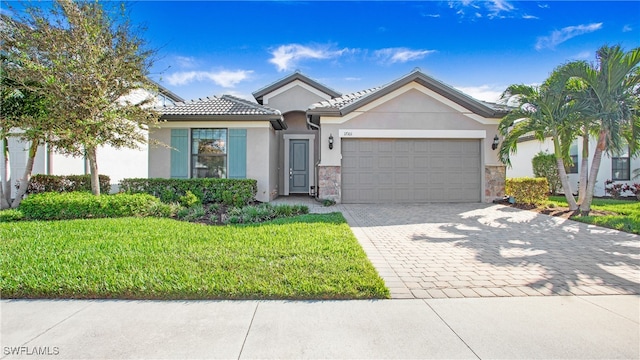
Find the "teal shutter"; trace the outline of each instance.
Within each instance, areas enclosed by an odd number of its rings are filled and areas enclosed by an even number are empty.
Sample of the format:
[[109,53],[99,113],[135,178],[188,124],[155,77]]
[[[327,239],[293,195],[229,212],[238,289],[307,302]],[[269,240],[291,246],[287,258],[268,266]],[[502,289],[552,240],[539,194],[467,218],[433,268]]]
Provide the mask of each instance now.
[[188,144],[188,129],[171,129],[171,155],[170,160],[171,178],[188,178],[189,147]]
[[247,144],[246,139],[247,129],[229,129],[229,138],[228,155],[229,178],[234,178],[239,179],[246,178],[246,162]]

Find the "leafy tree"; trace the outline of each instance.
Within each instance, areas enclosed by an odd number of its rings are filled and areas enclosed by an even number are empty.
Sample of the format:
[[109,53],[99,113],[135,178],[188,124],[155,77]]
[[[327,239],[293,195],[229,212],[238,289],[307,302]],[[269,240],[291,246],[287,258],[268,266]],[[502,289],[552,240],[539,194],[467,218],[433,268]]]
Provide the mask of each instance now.
[[[2,139],[2,151],[4,155],[4,172],[0,178],[2,178],[0,189],[0,209],[11,207],[18,207],[28,187],[38,146],[44,142],[54,125],[47,117],[47,98],[29,89],[39,86],[31,82],[27,82],[27,86],[23,86],[8,77],[6,70],[17,64],[9,60],[10,56],[3,53],[1,57],[0,80],[1,85],[0,94],[0,139]],[[17,138],[29,144],[29,151],[25,171],[19,182],[19,187],[13,202],[9,204],[11,200],[11,183],[9,173],[10,168],[8,142],[9,137]]]
[[596,53],[596,63],[592,64],[582,61],[571,62],[561,67],[558,71],[563,78],[577,78],[584,82],[587,86],[586,90],[578,93],[579,100],[586,104],[583,113],[593,121],[596,134],[597,142],[594,150],[592,163],[586,183],[585,197],[580,206],[580,212],[588,215],[593,198],[595,185],[601,162],[602,154],[606,152],[610,154],[622,150],[623,146],[629,145],[631,154],[637,154],[640,141],[640,121],[638,112],[640,93],[640,73],[637,68],[640,61],[640,48],[636,48],[628,52],[624,52],[620,45],[614,46],[602,46]]
[[154,98],[148,96],[139,101],[131,102],[132,94],[144,94],[140,90],[145,89],[154,94],[157,90],[147,77],[153,51],[145,49],[145,43],[136,33],[129,22],[123,5],[118,11],[107,12],[99,2],[75,2],[71,0],[56,0],[48,11],[28,3],[24,12],[15,18],[3,17],[11,34],[4,40],[18,59],[20,65],[8,68],[9,77],[25,86],[30,80],[42,86],[31,89],[52,99],[47,108],[48,117],[56,124],[48,143],[57,151],[74,156],[86,156],[89,161],[93,194],[100,195],[98,175],[97,148],[106,145],[116,148],[136,148],[147,141],[147,129],[157,123],[158,115],[151,107]]
[[502,162],[510,166],[509,155],[517,152],[518,141],[522,136],[532,135],[541,142],[547,137],[551,137],[554,145],[554,158],[564,193],[571,210],[577,210],[578,206],[573,196],[566,172],[565,163],[570,161],[569,150],[579,128],[579,113],[581,103],[568,98],[567,83],[554,72],[541,86],[517,85],[510,85],[502,95],[502,101],[518,106],[502,119],[498,128],[504,139],[499,149],[499,156]]
[[546,178],[549,185],[549,190],[551,194],[556,194],[561,186],[561,180],[559,176],[558,171],[556,160],[554,155],[549,153],[539,152],[532,160],[532,166],[535,177],[542,177]]

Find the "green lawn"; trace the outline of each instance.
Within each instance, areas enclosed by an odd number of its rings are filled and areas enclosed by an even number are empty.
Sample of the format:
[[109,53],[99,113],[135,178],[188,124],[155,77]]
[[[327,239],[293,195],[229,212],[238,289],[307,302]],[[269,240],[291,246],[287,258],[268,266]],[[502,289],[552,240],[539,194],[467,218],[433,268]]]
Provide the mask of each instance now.
[[209,226],[166,219],[144,218],[96,219],[40,222],[0,222],[0,293],[3,298],[108,298],[131,299],[342,299],[387,298],[389,293],[340,213],[321,215],[315,214],[277,220],[259,225]]
[[[607,199],[594,199],[592,205],[592,210],[597,210],[615,213],[614,215],[593,215],[572,217],[573,220],[615,229],[636,234],[640,234],[640,202],[636,201]],[[548,203],[558,206],[568,206],[564,196],[550,196]]]

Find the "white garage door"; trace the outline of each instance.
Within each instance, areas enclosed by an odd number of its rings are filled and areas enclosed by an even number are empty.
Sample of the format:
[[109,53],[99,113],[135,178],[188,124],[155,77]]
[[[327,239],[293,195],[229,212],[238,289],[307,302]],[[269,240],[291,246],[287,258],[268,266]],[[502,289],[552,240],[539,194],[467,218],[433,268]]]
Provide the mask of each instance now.
[[435,139],[342,139],[342,203],[386,203],[465,202],[479,202],[481,198],[481,176],[480,141],[473,139],[469,140]]

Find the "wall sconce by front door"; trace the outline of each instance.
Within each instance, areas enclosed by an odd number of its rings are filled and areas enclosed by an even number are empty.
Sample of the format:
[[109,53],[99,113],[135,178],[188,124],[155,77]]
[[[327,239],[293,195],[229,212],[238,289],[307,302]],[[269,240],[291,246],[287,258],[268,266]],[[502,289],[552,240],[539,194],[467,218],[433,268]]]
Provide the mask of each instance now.
[[329,149],[333,149],[334,139],[331,133],[328,139]]
[[493,138],[492,149],[495,150],[498,148],[499,143],[499,139],[498,135],[495,135],[494,140]]

